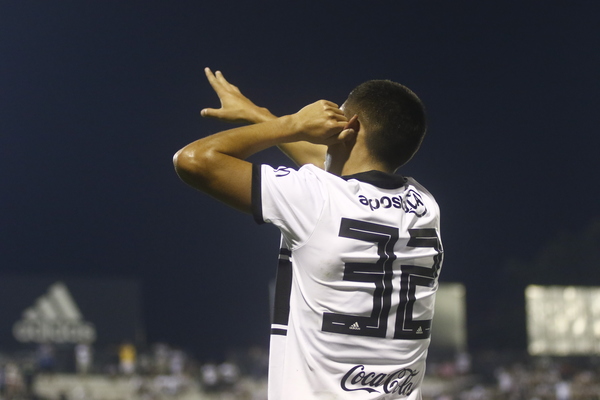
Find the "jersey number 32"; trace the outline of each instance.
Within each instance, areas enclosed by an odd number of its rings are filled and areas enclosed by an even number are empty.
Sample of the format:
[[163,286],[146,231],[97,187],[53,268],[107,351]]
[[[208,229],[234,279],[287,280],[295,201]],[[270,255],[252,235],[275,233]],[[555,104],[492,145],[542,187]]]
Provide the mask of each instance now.
[[407,248],[428,247],[435,249],[437,253],[433,258],[433,264],[429,267],[410,265],[401,265],[400,276],[394,277],[393,263],[396,258],[394,247],[399,238],[399,228],[343,218],[338,236],[377,244],[378,259],[375,263],[345,262],[343,279],[347,281],[373,283],[375,287],[373,294],[373,308],[370,316],[360,316],[349,314],[323,313],[322,331],[344,334],[385,338],[387,333],[389,316],[392,306],[392,296],[394,285],[399,284],[399,297],[393,339],[425,339],[431,336],[431,320],[413,320],[413,310],[416,299],[415,295],[417,286],[434,286],[441,265],[442,255],[441,243],[435,229],[430,228],[418,229],[409,229],[410,238],[407,244]]

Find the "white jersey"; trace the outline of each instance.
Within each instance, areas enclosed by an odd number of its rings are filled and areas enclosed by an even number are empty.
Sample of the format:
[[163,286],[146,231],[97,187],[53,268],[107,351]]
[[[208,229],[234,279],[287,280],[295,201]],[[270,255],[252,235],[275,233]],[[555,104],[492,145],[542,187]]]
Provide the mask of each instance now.
[[278,271],[270,349],[269,400],[356,399],[420,399],[436,291],[443,253],[439,233],[439,208],[431,194],[413,179],[375,171],[340,178],[308,164],[297,170],[255,165],[253,175],[253,208],[256,221],[275,224],[283,234]]

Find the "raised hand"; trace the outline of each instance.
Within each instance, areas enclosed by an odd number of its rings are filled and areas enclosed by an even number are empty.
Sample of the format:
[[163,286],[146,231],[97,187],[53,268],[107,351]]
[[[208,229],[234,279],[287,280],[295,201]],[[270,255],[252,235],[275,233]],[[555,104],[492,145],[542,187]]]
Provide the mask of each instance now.
[[291,116],[296,125],[296,130],[301,134],[301,139],[315,144],[333,145],[343,142],[347,140],[355,135],[355,131],[348,126],[348,120],[341,109],[335,103],[325,100],[320,100],[316,102],[306,106],[296,113]]
[[228,82],[220,71],[212,72],[209,68],[205,68],[205,74],[210,84],[220,99],[221,104],[221,108],[206,108],[201,111],[202,117],[215,118],[223,121],[239,123],[257,123],[276,118],[265,108],[256,105],[241,93],[238,87]]

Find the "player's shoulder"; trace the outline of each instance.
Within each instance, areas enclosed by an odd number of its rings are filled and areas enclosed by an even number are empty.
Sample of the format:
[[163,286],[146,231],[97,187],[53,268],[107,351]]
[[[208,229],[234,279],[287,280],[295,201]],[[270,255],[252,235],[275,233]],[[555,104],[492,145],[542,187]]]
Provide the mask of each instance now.
[[323,185],[333,178],[338,178],[333,175],[316,166],[309,164],[304,165],[299,168],[284,166],[274,167],[264,163],[261,167],[261,175],[267,179],[289,185],[309,185],[318,184]]
[[329,186],[341,180],[340,177],[312,164],[306,164],[296,169],[291,168],[284,170],[289,174],[294,176],[296,179],[306,181],[307,183],[314,182],[318,182],[320,185]]
[[288,166],[279,166],[275,167],[271,165],[267,164],[261,164],[261,170],[270,172],[277,176],[282,176],[302,174],[318,174],[316,175],[324,174],[328,174],[324,170],[312,164],[307,164],[303,165],[299,168],[296,168]]
[[298,170],[299,173],[311,174],[311,175],[327,177],[334,177],[336,176],[332,174],[317,166],[313,164],[303,164]]
[[423,194],[429,197],[433,200],[435,200],[435,199],[431,192],[414,178],[412,177],[406,177],[407,182],[407,186],[411,186],[413,187]]

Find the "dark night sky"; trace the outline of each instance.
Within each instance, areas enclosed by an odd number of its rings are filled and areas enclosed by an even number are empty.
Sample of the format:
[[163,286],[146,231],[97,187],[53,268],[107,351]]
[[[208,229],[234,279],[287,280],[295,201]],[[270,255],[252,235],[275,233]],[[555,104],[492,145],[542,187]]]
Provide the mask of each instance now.
[[[499,297],[506,308],[515,303],[502,286],[511,281],[502,269],[509,259],[529,260],[562,232],[579,232],[600,216],[598,191],[600,103],[599,2],[590,1],[403,1],[285,2],[113,1],[20,1],[0,3],[0,274],[137,278],[143,282],[145,319],[149,341],[162,340],[188,348],[201,357],[221,354],[226,348],[268,343],[268,281],[273,278],[279,237],[275,227],[255,225],[251,217],[240,214],[180,183],[170,163],[175,150],[199,137],[230,126],[200,118],[199,109],[218,106],[218,99],[204,79],[203,66],[219,69],[248,96],[277,114],[291,113],[322,97],[342,104],[350,88],[368,79],[390,79],[402,82],[417,92],[427,106],[431,126],[421,151],[402,173],[415,177],[436,195],[442,209],[442,232],[446,253],[442,279],[466,284],[472,326],[491,313]],[[496,346],[483,330],[471,328],[470,340],[478,346]],[[273,149],[253,160],[276,164],[289,163]],[[586,283],[600,285],[597,274]]]

